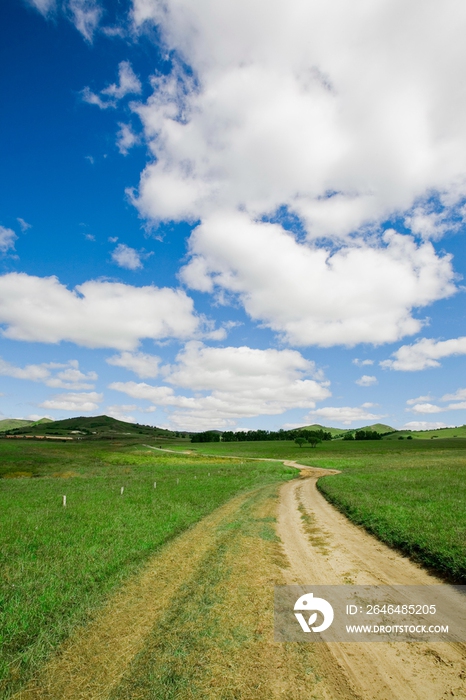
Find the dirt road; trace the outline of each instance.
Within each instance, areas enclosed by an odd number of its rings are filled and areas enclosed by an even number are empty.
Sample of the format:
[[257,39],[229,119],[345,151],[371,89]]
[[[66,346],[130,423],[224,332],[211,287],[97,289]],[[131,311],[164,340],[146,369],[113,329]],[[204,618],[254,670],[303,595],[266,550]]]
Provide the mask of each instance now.
[[[316,487],[317,479],[331,470],[301,468],[302,479],[289,482],[282,486],[277,529],[291,567],[283,572],[288,584],[323,585],[340,584],[429,585],[442,583],[409,560],[382,544],[358,527],[352,524],[322,497]],[[316,645],[327,682],[338,688],[338,697],[366,700],[438,700],[449,697],[466,698],[466,645],[414,643],[332,643]],[[301,467],[294,462],[284,462],[287,466]]]

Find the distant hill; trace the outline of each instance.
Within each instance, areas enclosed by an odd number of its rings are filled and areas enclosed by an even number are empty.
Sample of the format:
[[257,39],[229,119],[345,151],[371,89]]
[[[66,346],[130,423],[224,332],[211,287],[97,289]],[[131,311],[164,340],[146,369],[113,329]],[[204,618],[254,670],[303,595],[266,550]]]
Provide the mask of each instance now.
[[328,427],[317,424],[308,425],[296,430],[322,430],[326,432],[330,432],[333,437],[337,435],[342,435],[349,432],[354,432],[357,430],[371,430],[379,433],[383,433],[392,432],[396,430],[390,426],[379,423],[375,424],[356,428],[340,428]]
[[401,430],[397,431],[394,435],[388,436],[383,439],[397,439],[400,437],[406,437],[410,436],[415,439],[437,439],[466,438],[466,425],[449,428],[443,428],[419,431]]
[[102,439],[140,437],[152,438],[173,437],[174,432],[155,427],[124,422],[108,416],[103,415],[92,417],[77,417],[56,421],[42,420],[35,423],[24,421],[18,421],[23,425],[16,425],[9,428],[2,428],[11,434],[46,435],[58,437],[63,436],[85,439]]
[[358,430],[371,430],[375,432],[383,434],[385,433],[392,432],[396,432],[396,429],[388,425],[379,423],[374,424],[366,426],[361,427],[363,428],[358,428]]
[[319,424],[314,424],[310,425],[306,425],[296,429],[297,430],[306,430],[315,431],[322,430],[326,432],[330,432],[333,437],[342,433],[347,432],[347,429],[343,429],[323,426]]
[[52,422],[49,418],[43,418],[37,421],[33,421],[24,419],[6,419],[0,420],[0,432],[4,431],[23,427],[37,425]]

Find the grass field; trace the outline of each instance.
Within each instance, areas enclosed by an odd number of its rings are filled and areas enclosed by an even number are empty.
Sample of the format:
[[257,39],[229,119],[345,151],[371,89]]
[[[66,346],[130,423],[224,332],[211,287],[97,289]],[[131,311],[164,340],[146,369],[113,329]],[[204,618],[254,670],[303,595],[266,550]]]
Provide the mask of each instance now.
[[[293,477],[295,472],[279,464],[176,455],[151,451],[140,445],[99,444],[95,443],[49,444],[18,442],[13,443],[0,441],[0,580],[0,698],[7,698],[29,678],[76,625],[84,623],[107,596],[166,542],[202,518],[237,493]],[[67,508],[62,507],[62,497],[67,494]]]
[[270,457],[296,460],[305,465],[339,469],[342,474],[321,479],[317,482],[322,493],[353,521],[362,525],[386,543],[398,548],[449,579],[459,583],[466,583],[466,439],[366,441],[355,442],[333,441],[320,444],[317,448],[299,447],[291,442],[210,443],[196,446],[197,451],[255,457]]

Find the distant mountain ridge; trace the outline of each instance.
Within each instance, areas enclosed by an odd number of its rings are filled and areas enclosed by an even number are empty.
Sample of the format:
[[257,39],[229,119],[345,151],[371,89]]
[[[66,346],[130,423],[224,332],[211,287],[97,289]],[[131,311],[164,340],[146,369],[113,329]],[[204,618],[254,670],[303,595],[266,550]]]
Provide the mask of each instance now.
[[354,432],[357,430],[370,430],[379,433],[395,432],[396,429],[388,425],[378,423],[373,424],[356,428],[342,428],[328,427],[317,424],[308,425],[295,429],[298,430],[322,430],[326,432],[330,432],[332,436],[338,435],[350,432]]

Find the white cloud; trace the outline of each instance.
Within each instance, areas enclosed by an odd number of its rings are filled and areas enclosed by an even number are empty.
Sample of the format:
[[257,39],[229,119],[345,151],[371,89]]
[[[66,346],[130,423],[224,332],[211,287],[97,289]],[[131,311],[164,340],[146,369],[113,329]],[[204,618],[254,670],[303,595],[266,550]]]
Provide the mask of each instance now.
[[132,270],[139,269],[143,267],[140,256],[140,253],[136,250],[124,244],[120,243],[112,253],[112,260],[120,267]]
[[449,401],[466,400],[466,389],[462,388],[460,388],[453,394],[446,394],[442,396],[441,401]]
[[123,61],[119,63],[119,80],[118,84],[111,84],[100,92],[102,94],[114,99],[119,100],[129,94],[138,94],[141,92],[142,88],[141,82],[134,72],[129,61]]
[[184,339],[193,335],[199,327],[199,320],[194,313],[192,300],[181,290],[150,286],[138,287],[106,281],[87,281],[70,291],[54,277],[41,278],[21,273],[10,273],[0,277],[0,323],[7,325],[2,334],[5,338],[34,342],[55,343],[66,341],[93,348],[114,348],[118,350],[134,350],[143,338],[161,339],[170,337]]
[[127,154],[132,147],[136,145],[140,142],[140,138],[133,132],[130,125],[122,123],[118,123],[120,128],[117,134],[117,146],[119,150],[123,155],[127,155]]
[[110,385],[111,389],[123,392],[135,399],[145,399],[159,406],[174,409],[170,413],[170,421],[179,428],[198,429],[215,426],[219,427],[234,426],[238,419],[255,416],[280,414],[291,408],[314,408],[315,402],[329,397],[328,383],[314,380],[315,366],[298,352],[291,350],[261,350],[244,347],[213,348],[192,340],[177,356],[176,363],[163,369],[166,383],[194,392],[194,396],[178,394],[171,387],[132,382],[115,382]]
[[422,338],[412,345],[405,345],[400,347],[392,356],[394,360],[385,360],[379,363],[382,367],[394,370],[407,371],[419,371],[427,368],[440,367],[440,359],[452,356],[466,354],[466,336],[444,341],[437,341],[433,339]]
[[90,412],[98,409],[99,405],[103,398],[102,394],[94,392],[84,392],[80,393],[73,393],[59,394],[39,404],[40,407],[53,410],[61,410],[77,412]]
[[206,219],[192,234],[190,244],[192,261],[180,271],[182,279],[190,287],[204,292],[226,291],[238,295],[251,318],[262,321],[274,330],[282,333],[289,342],[300,345],[317,344],[325,347],[337,344],[353,345],[360,342],[384,343],[392,341],[421,330],[422,322],[412,316],[412,307],[422,307],[453,292],[451,263],[448,257],[438,258],[430,242],[419,246],[408,236],[403,236],[391,231],[384,234],[384,248],[376,248],[362,242],[343,248],[331,254],[325,249],[301,243],[276,224],[251,222],[244,213],[229,214],[221,213]]
[[[99,94],[92,92],[89,87],[85,87],[81,93],[83,101],[97,106],[101,109],[115,108],[119,100],[130,94],[138,94],[142,91],[142,86],[140,81],[134,72],[129,61],[122,61],[119,65],[119,80],[118,84],[114,83],[101,90]],[[120,124],[121,129],[130,129],[125,125]],[[125,137],[129,139],[129,130]]]
[[[56,388],[73,389],[89,389],[94,388],[94,383],[98,377],[95,372],[82,373],[79,369],[79,364],[77,360],[71,360],[66,363],[54,363],[30,364],[22,368],[14,365],[0,358],[0,375],[7,376],[18,379],[34,381],[43,383],[50,387]],[[54,373],[51,370],[62,370]]]
[[29,4],[34,7],[45,17],[46,17],[55,12],[56,8],[56,0],[28,0]]
[[359,367],[367,366],[375,364],[374,363],[374,361],[370,359],[361,360],[357,358],[354,358],[352,362]]
[[410,211],[417,198],[434,189],[449,193],[465,173],[466,97],[462,91],[462,72],[457,68],[465,63],[466,50],[462,41],[461,27],[466,11],[460,0],[448,0],[441,6],[414,0],[407,9],[402,0],[375,5],[359,0],[349,4],[343,0],[328,3],[293,0],[286,4],[259,0],[253,4],[245,0],[205,1],[194,5],[188,0],[176,0],[166,5],[148,0],[133,0],[133,17],[136,27],[149,20],[158,25],[169,50],[174,48],[193,69],[197,82],[175,69],[171,76],[154,79],[154,94],[140,112],[159,163],[146,174],[183,193],[173,215],[186,216],[186,204],[194,218],[205,213],[206,201],[234,209],[243,203],[252,214],[270,212],[286,204],[303,218],[311,235],[344,235],[371,220],[383,220],[391,211]]
[[372,386],[378,383],[377,378],[374,376],[364,375],[354,382],[356,383],[356,384],[363,387],[367,387]]
[[55,377],[52,377],[45,382],[48,387],[70,389],[90,389],[94,388],[94,383],[98,378],[97,374],[93,371],[86,373],[82,372],[75,366],[63,370],[57,373]]
[[88,42],[92,43],[93,37],[104,11],[96,0],[69,0],[68,7],[71,14],[71,20],[77,29]]
[[0,225],[0,253],[7,253],[9,249],[14,249],[14,245],[16,240],[17,240],[17,236],[13,230]]
[[119,366],[134,372],[141,378],[153,378],[159,375],[160,371],[159,365],[161,361],[160,357],[140,352],[135,353],[127,352],[123,352],[118,355],[115,355],[106,359],[107,363],[114,366]]
[[428,395],[424,395],[411,399],[407,400],[406,403],[408,405],[414,405],[414,404],[430,402],[432,398]]
[[136,410],[137,406],[133,404],[129,405],[116,405],[108,406],[105,412],[107,415],[112,417],[118,420],[131,423],[135,423],[136,421],[135,417],[130,413]]
[[41,382],[45,380],[50,376],[50,372],[46,365],[28,365],[23,368],[18,367],[0,358],[0,375],[13,377],[14,378]]
[[453,426],[448,426],[442,422],[436,422],[416,421],[412,421],[405,424],[402,429],[417,431],[418,430],[433,430],[441,428],[450,427],[455,427]]
[[415,413],[422,414],[428,414],[440,412],[445,409],[429,402],[423,402],[412,405],[411,411]]
[[340,423],[344,425],[349,425],[354,422],[369,421],[377,421],[386,416],[384,415],[370,413],[364,405],[360,407],[350,407],[346,406],[342,407],[327,407],[314,410],[309,413],[306,417],[309,421],[314,420],[317,418],[323,419],[328,422],[333,422]]
[[466,400],[465,402],[455,403],[451,403],[446,406],[441,407],[437,405],[429,403],[421,403],[413,405],[410,410],[415,413],[420,414],[430,414],[442,412],[446,412],[452,410],[466,410]]
[[[134,202],[143,216],[153,220],[202,220],[191,241],[192,262],[183,272],[186,283],[206,292],[226,290],[238,295],[251,317],[286,335],[290,342],[321,345],[389,342],[419,331],[423,324],[411,312],[454,292],[450,260],[436,255],[433,246],[417,245],[407,235],[381,240],[379,228],[391,215],[403,219],[418,237],[435,238],[457,227],[451,218],[459,215],[465,200],[466,164],[466,96],[459,67],[466,63],[466,50],[460,29],[466,8],[459,0],[447,0],[442,6],[415,0],[408,7],[400,0],[389,3],[292,0],[288,3],[239,0],[161,3],[150,0],[133,0],[133,21],[136,29],[148,21],[158,26],[168,50],[182,57],[169,75],[154,75],[150,99],[133,106],[141,119],[153,159],[144,170]],[[285,210],[298,217],[303,229],[301,237],[259,223]],[[311,244],[319,238],[320,248],[305,247],[302,236]],[[267,264],[272,262],[272,272],[267,280]],[[182,62],[193,70],[184,72]]]
[[20,217],[18,217],[17,220],[20,225],[21,231],[24,232],[33,227],[32,226],[32,225],[28,223],[23,219]]

